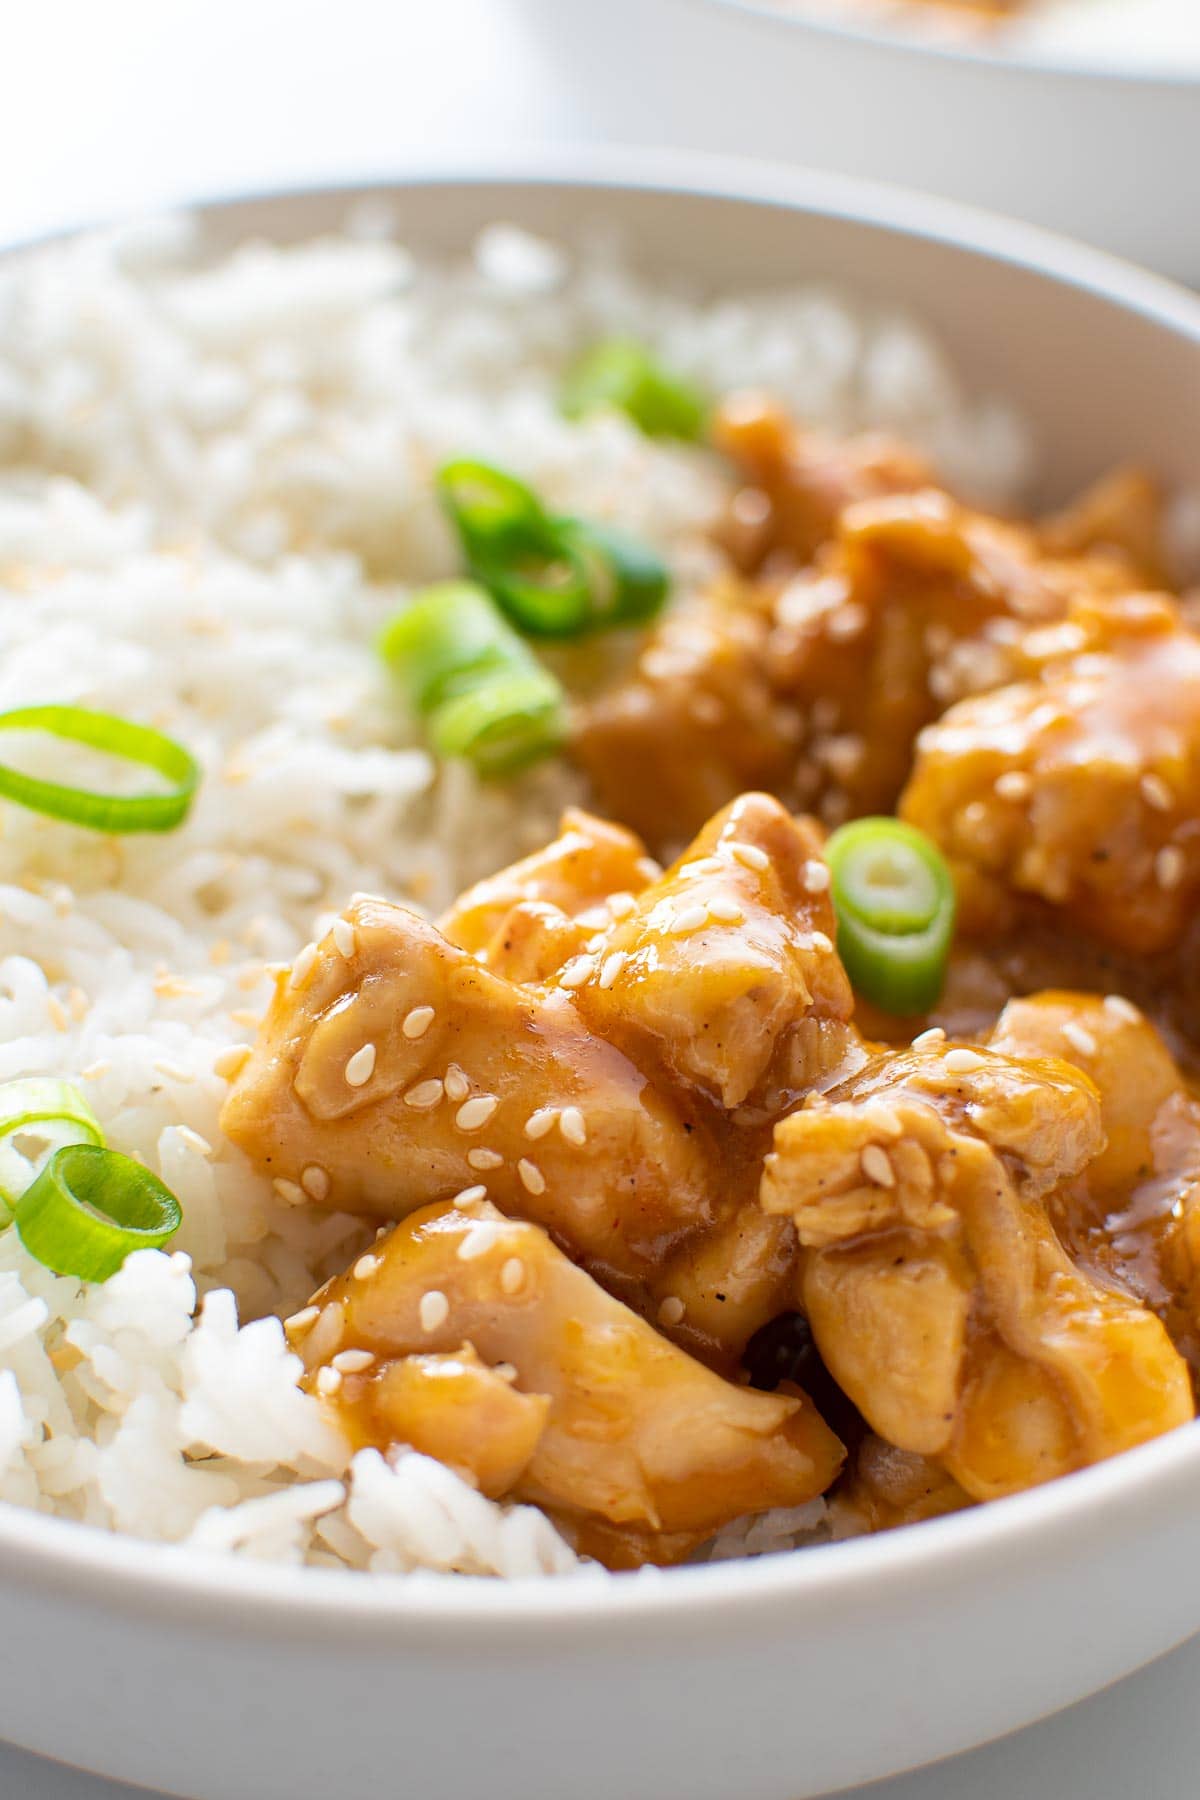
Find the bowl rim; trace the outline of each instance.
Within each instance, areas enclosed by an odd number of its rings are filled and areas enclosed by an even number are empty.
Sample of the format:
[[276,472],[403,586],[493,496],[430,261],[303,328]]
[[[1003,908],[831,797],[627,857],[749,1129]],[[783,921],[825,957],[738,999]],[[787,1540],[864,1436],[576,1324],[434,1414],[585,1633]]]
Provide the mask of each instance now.
[[[760,1557],[625,1575],[502,1579],[427,1574],[365,1576],[360,1571],[273,1564],[118,1533],[0,1502],[0,1582],[87,1599],[123,1614],[184,1616],[189,1624],[228,1629],[231,1608],[253,1607],[255,1632],[284,1638],[302,1615],[338,1639],[387,1638],[411,1630],[429,1644],[461,1645],[465,1626],[473,1649],[499,1645],[515,1623],[529,1622],[592,1641],[607,1624],[623,1634],[635,1620],[645,1631],[667,1631],[702,1607],[707,1622],[872,1598],[884,1584],[903,1590],[957,1581],[979,1563],[1003,1570],[1012,1546],[1024,1553],[1034,1534],[1065,1543],[1102,1514],[1141,1513],[1143,1497],[1159,1487],[1168,1498],[1195,1492],[1200,1482],[1199,1420],[1100,1464],[985,1506],[874,1536]],[[1009,264],[1139,315],[1200,351],[1200,298],[1164,278],[1040,228],[1012,222],[971,207],[856,178],[702,153],[544,147],[489,155],[477,152],[408,165],[353,181],[307,183],[258,191],[232,190],[178,203],[201,217],[272,204],[332,203],[438,187],[572,189],[619,198],[631,191],[774,207],[957,249],[969,256]],[[5,257],[74,235],[65,230],[3,248]]]
[[744,15],[753,24],[795,29],[835,41],[959,65],[1020,75],[1115,84],[1121,87],[1179,91],[1200,85],[1200,55],[1178,68],[1153,58],[1129,68],[1104,56],[1089,57],[1082,48],[1065,54],[1030,42],[983,44],[917,28],[909,31],[884,19],[878,24],[828,18],[813,10],[791,12],[778,0],[706,0],[707,4]]

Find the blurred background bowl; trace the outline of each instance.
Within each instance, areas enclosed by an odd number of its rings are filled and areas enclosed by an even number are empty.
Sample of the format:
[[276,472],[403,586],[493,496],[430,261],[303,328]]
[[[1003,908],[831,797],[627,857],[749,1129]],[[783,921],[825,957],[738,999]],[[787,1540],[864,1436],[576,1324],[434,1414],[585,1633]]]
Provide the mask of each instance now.
[[716,150],[796,162],[894,182],[983,206],[1068,233],[1200,286],[1200,54],[1170,49],[1127,51],[1098,11],[1095,49],[1056,53],[1050,45],[988,48],[1001,40],[949,43],[927,34],[868,29],[860,18],[844,24],[834,13],[786,10],[769,0],[517,0],[543,61],[545,79],[563,92],[583,131],[639,143]]

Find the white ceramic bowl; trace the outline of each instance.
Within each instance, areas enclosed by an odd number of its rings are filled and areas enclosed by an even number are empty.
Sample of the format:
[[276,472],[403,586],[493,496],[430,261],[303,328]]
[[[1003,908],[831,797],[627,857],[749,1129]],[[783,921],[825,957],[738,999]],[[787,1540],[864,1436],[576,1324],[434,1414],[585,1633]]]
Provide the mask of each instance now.
[[1087,62],[1032,51],[1001,55],[977,47],[941,45],[917,34],[872,30],[828,16],[788,13],[763,0],[521,0],[546,64],[546,77],[568,90],[577,116],[594,135],[786,160],[921,188],[1065,231],[1200,286],[1200,60],[1123,63],[1099,55]]
[[[138,1543],[0,1506],[0,1736],[97,1771],[197,1800],[316,1800],[316,1796],[406,1792],[431,1800],[795,1800],[884,1775],[985,1741],[1096,1690],[1200,1629],[1200,1425],[1110,1463],[1009,1501],[890,1535],[771,1559],[596,1581],[496,1584],[267,1568]],[[556,177],[524,168],[486,179],[423,177],[393,193],[405,231],[431,246],[461,245],[495,216],[568,237],[598,221],[617,225],[641,264],[721,286],[819,273],[921,309],[975,380],[1004,387],[1035,423],[1055,492],[1124,457],[1144,458],[1177,480],[1200,476],[1200,301],[1086,251],[943,205],[824,179],[691,162],[640,172],[612,159]],[[259,199],[212,209],[218,233],[295,236],[336,223],[348,196],[324,192]]]

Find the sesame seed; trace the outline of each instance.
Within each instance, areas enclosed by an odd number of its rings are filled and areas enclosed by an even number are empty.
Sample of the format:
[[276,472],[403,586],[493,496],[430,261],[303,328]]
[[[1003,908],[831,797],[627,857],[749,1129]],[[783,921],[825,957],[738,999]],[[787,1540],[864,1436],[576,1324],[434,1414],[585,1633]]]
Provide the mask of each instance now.
[[658,1317],[661,1323],[668,1326],[678,1325],[683,1319],[685,1312],[684,1302],[678,1296],[667,1296],[661,1303],[658,1309]]
[[516,1294],[524,1284],[526,1271],[523,1261],[518,1257],[510,1257],[503,1265],[500,1272],[500,1285],[503,1292],[510,1295]]
[[424,1005],[412,1009],[405,1017],[402,1027],[403,1035],[410,1040],[416,1040],[422,1037],[432,1024],[435,1017],[435,1010],[432,1006]]
[[619,921],[631,915],[636,909],[636,901],[633,895],[627,892],[620,892],[610,896],[607,903],[609,912],[613,920]]
[[361,1281],[368,1280],[375,1275],[382,1264],[382,1259],[374,1255],[368,1253],[361,1256],[355,1263],[352,1271],[355,1278]]
[[1084,1056],[1094,1056],[1097,1051],[1097,1043],[1094,1035],[1078,1022],[1068,1021],[1062,1026],[1062,1035],[1072,1047]]
[[361,1373],[372,1365],[376,1360],[373,1352],[365,1349],[347,1349],[336,1354],[332,1360],[332,1367],[343,1375]]
[[1179,1220],[1183,1218],[1185,1210],[1184,1200],[1181,1198],[1175,1201],[1171,1208],[1171,1217],[1175,1220]]
[[479,1095],[467,1100],[460,1106],[455,1118],[455,1123],[459,1130],[467,1132],[482,1128],[491,1118],[499,1105],[499,1099],[493,1095]]
[[761,872],[769,867],[770,859],[766,852],[756,845],[735,841],[729,845],[730,852],[737,861],[749,869]]
[[845,783],[851,779],[861,766],[865,753],[865,746],[862,738],[852,735],[845,735],[828,739],[823,749],[823,760],[830,772],[838,782]]
[[469,1208],[486,1199],[488,1190],[484,1184],[476,1184],[463,1189],[453,1197],[452,1204],[460,1208]]
[[1142,775],[1140,782],[1140,791],[1143,799],[1148,806],[1157,811],[1166,812],[1170,811],[1174,802],[1174,797],[1170,788],[1162,778],[1152,772]]
[[307,1347],[308,1354],[314,1363],[329,1358],[339,1348],[344,1332],[344,1309],[340,1304],[328,1303],[321,1308],[320,1316],[312,1328],[312,1334]]
[[913,1039],[911,1048],[916,1049],[922,1049],[933,1048],[945,1042],[946,1034],[943,1027],[934,1026],[929,1028]]
[[994,784],[994,791],[1002,800],[1020,801],[1026,799],[1032,791],[1032,780],[1028,773],[1018,770],[1011,770],[999,775]]
[[559,985],[564,988],[572,989],[583,985],[593,974],[595,967],[594,956],[580,955],[571,959],[564,967],[559,975]]
[[1137,1008],[1126,998],[1118,994],[1109,994],[1104,999],[1104,1007],[1111,1015],[1127,1023],[1136,1024],[1141,1023],[1141,1015]]
[[737,900],[731,896],[718,895],[708,902],[707,910],[710,918],[717,922],[731,924],[741,924],[745,918],[744,910]]
[[348,921],[342,918],[336,918],[332,924],[331,933],[335,947],[340,955],[347,960],[352,959],[357,946],[354,926]]
[[805,862],[803,873],[803,886],[808,893],[816,894],[829,890],[831,878],[829,869],[821,860],[811,859]]
[[460,1239],[457,1251],[457,1259],[465,1262],[476,1260],[495,1246],[505,1230],[505,1222],[493,1221],[481,1221],[472,1224]]
[[821,930],[812,932],[812,948],[821,953],[832,953],[834,946],[832,941],[828,935]]
[[718,857],[708,856],[691,861],[681,866],[678,872],[680,878],[693,878],[705,875],[721,873],[723,866],[722,862]]
[[320,1308],[310,1304],[284,1320],[284,1331],[289,1335],[294,1335],[305,1331],[319,1318]]
[[300,1184],[306,1193],[319,1202],[325,1200],[330,1192],[331,1182],[328,1172],[320,1165],[313,1164],[307,1166],[301,1173]]
[[1186,871],[1186,863],[1183,851],[1176,845],[1168,845],[1160,849],[1155,859],[1155,872],[1158,883],[1164,890],[1172,890],[1180,885]]
[[448,1067],[444,1081],[445,1095],[451,1101],[457,1103],[466,1099],[470,1092],[470,1082],[464,1071],[457,1065],[452,1063]]
[[443,1094],[443,1082],[437,1078],[430,1078],[414,1085],[403,1097],[405,1105],[417,1110],[431,1110],[440,1104]]
[[492,1373],[499,1378],[510,1383],[515,1381],[519,1373],[515,1365],[510,1362],[504,1361],[492,1365]]
[[501,1154],[489,1148],[477,1147],[468,1151],[466,1159],[469,1166],[478,1171],[490,1171],[502,1166],[504,1160]]
[[569,1142],[578,1146],[584,1145],[587,1140],[586,1123],[582,1112],[576,1105],[563,1108],[559,1116],[559,1125],[562,1136]]
[[293,1181],[278,1176],[273,1183],[276,1194],[286,1205],[295,1207],[304,1204],[306,1195],[302,1187]]
[[628,959],[627,953],[620,951],[614,951],[606,957],[602,965],[598,984],[601,989],[608,989],[612,987],[623,969]]
[[536,1140],[546,1135],[553,1127],[558,1116],[558,1109],[552,1107],[540,1109],[531,1114],[524,1124],[524,1135],[531,1140]]
[[708,912],[706,906],[694,904],[680,909],[672,918],[668,935],[684,935],[695,931],[705,926],[708,922]]
[[892,1188],[897,1184],[894,1170],[886,1151],[878,1144],[868,1144],[861,1153],[860,1162],[863,1173],[870,1182],[885,1188]]
[[374,1071],[376,1060],[376,1048],[374,1043],[368,1042],[359,1048],[348,1060],[345,1066],[344,1074],[347,1084],[353,1087],[361,1087],[369,1081]]
[[316,1378],[316,1387],[319,1394],[324,1397],[330,1397],[340,1389],[342,1382],[342,1375],[340,1370],[332,1366],[326,1366],[318,1370]]
[[985,1066],[985,1059],[974,1051],[967,1048],[954,1048],[945,1053],[944,1066],[949,1073],[962,1074],[977,1071]]
[[537,1165],[527,1159],[523,1158],[518,1163],[518,1174],[522,1183],[528,1192],[534,1195],[539,1195],[544,1193],[546,1185],[545,1178]]
[[428,1291],[422,1296],[418,1310],[419,1320],[422,1330],[427,1333],[432,1333],[445,1323],[449,1316],[450,1308],[447,1296],[441,1290],[433,1289]]
[[289,985],[293,989],[301,987],[315,966],[318,956],[318,949],[316,943],[309,943],[298,954],[293,962]]
[[860,634],[867,624],[867,613],[861,605],[855,602],[847,602],[829,615],[826,624],[827,635],[836,641],[846,641]]
[[663,873],[661,865],[652,857],[645,855],[638,858],[635,867],[637,873],[647,882],[652,882],[658,879]]
[[245,1045],[235,1045],[221,1052],[213,1059],[213,1073],[222,1079],[231,1080],[237,1075],[251,1055],[250,1047]]

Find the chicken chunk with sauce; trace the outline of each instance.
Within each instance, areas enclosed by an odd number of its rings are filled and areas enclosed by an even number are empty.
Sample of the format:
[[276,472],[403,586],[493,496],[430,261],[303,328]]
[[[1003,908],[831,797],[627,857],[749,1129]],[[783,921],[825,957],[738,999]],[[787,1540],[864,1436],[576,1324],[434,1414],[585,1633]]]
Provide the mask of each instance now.
[[[445,922],[474,955],[404,908],[362,899],[279,986],[256,1051],[230,1091],[223,1128],[288,1190],[325,1204],[392,1217],[480,1186],[504,1211],[542,1224],[625,1296],[712,1360],[728,1367],[751,1335],[787,1302],[796,1241],[789,1222],[765,1217],[757,1204],[758,1169],[773,1119],[800,1095],[847,1074],[863,1057],[850,1017],[853,996],[833,947],[828,881],[815,834],[767,796],[747,795],[712,822],[685,858],[635,896],[629,884],[651,873],[636,839],[583,815],[571,815],[557,844],[468,894]],[[552,906],[565,923],[554,944],[570,949],[581,901],[599,913],[585,924],[587,948],[527,983],[504,974],[508,921],[527,904]]]
[[769,539],[744,560],[763,567],[756,580],[728,581],[672,610],[652,635],[630,679],[601,694],[581,709],[574,750],[606,810],[638,829],[656,849],[675,845],[719,805],[747,786],[762,786],[834,823],[854,814],[891,811],[908,777],[917,733],[957,698],[1007,684],[1021,671],[1014,646],[1032,626],[1060,621],[1079,594],[1119,595],[1137,584],[1142,567],[1121,543],[1089,539],[1087,526],[1062,524],[1054,541],[1079,544],[1078,555],[1052,555],[1037,529],[977,513],[921,481],[912,465],[889,463],[886,475],[831,472],[821,505],[810,505],[809,484],[779,451],[748,461],[752,474],[775,483],[767,512]]
[[1032,636],[1024,648],[1034,667],[1027,679],[957,704],[924,733],[900,813],[941,845],[964,886],[964,923],[982,935],[1008,932],[1030,908],[1139,958],[1169,949],[1182,939],[1200,898],[1200,637],[1183,627],[1176,604],[1164,596],[1132,595],[1121,600],[1079,604],[1059,629]]
[[803,1250],[801,1297],[824,1362],[878,1435],[901,1450],[936,1460],[973,1499],[1008,1494],[1129,1448],[1194,1416],[1188,1369],[1155,1314],[1071,1261],[1049,1222],[1047,1195],[1082,1172],[1104,1147],[1099,1098],[1089,1078],[1061,1060],[932,1046],[881,1056],[846,1083],[780,1122],[763,1174],[762,1205],[794,1219]]
[[262,1168],[323,1204],[391,1218],[481,1184],[505,1210],[531,1217],[604,1265],[637,1276],[657,1269],[666,1248],[715,1217],[713,1153],[700,1118],[691,1118],[619,1051],[587,1030],[567,990],[520,985],[494,974],[411,911],[381,901],[359,899],[340,922],[341,932],[324,940],[312,962],[281,977],[255,1052],[231,1088],[222,1127]]
[[802,1503],[827,1489],[842,1462],[842,1447],[802,1395],[766,1395],[728,1383],[662,1337],[556,1249],[544,1231],[478,1202],[465,1209],[434,1205],[409,1217],[316,1298],[294,1343],[305,1363],[305,1385],[333,1396],[353,1441],[386,1449],[401,1442],[448,1461],[489,1494],[537,1502],[570,1528],[586,1528],[592,1550],[615,1528],[614,1553],[627,1562],[638,1548],[644,1560],[674,1560],[738,1515]]
[[1047,1201],[1051,1219],[1070,1253],[1104,1280],[1118,1282],[1157,1312],[1196,1373],[1200,1373],[1200,1104],[1158,1032],[1126,999],[1051,991],[1008,1003],[990,1041],[1007,1056],[1063,1057],[1085,1072],[1099,1093],[1105,1146],[1077,1176],[1057,1187]]

